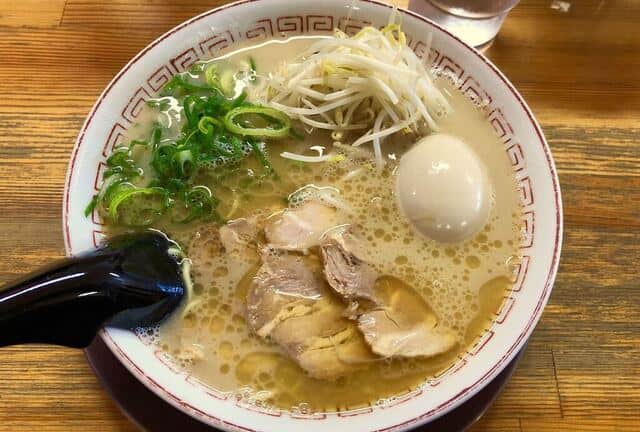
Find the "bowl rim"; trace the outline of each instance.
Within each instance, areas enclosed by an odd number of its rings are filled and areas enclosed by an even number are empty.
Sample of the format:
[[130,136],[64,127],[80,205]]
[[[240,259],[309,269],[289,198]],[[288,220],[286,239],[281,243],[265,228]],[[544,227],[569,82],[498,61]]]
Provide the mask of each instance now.
[[[379,431],[403,430],[407,427],[416,427],[440,416],[456,408],[475,394],[504,369],[525,344],[541,317],[550,295],[558,270],[563,237],[563,209],[560,186],[556,168],[549,145],[535,116],[516,88],[498,68],[478,50],[470,46],[442,26],[428,18],[410,10],[398,8],[399,13],[411,16],[421,22],[436,28],[461,45],[470,55],[474,55],[488,67],[490,71],[498,77],[519,104],[537,135],[537,140],[541,145],[551,182],[555,208],[555,221],[556,227],[553,240],[554,246],[548,271],[540,299],[531,314],[525,329],[500,359],[490,368],[488,372],[447,401],[431,411],[426,411],[411,419],[386,427]],[[251,3],[267,3],[269,0],[238,0],[199,14],[175,26],[155,39],[138,52],[114,77],[103,90],[90,110],[74,144],[66,173],[62,204],[63,216],[62,220],[65,251],[66,255],[71,255],[71,231],[69,221],[70,191],[72,178],[76,160],[87,130],[103,101],[112,88],[127,72],[136,63],[150,50],[170,36],[200,20],[235,7]],[[110,349],[127,369],[151,390],[176,408],[200,420],[204,417],[208,424],[213,427],[212,420],[216,423],[215,427],[230,428],[234,430],[253,431],[253,429],[232,423],[204,412],[180,399],[168,390],[157,383],[140,368],[115,342],[106,330],[102,329],[98,334]],[[367,3],[390,9],[394,7],[379,0],[352,0],[356,3]]]

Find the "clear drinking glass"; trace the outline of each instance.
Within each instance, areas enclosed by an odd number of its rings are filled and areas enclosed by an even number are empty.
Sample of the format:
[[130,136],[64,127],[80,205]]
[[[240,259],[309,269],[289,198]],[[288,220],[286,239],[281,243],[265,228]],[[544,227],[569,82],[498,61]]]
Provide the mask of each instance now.
[[410,0],[409,8],[430,18],[437,22],[467,43],[478,48],[485,48],[493,41],[509,11],[517,4],[519,0]]

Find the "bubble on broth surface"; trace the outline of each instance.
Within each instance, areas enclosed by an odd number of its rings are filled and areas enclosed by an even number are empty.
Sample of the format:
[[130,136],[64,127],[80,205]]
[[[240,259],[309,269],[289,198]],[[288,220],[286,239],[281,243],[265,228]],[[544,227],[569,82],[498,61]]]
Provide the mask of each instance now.
[[158,343],[159,337],[160,328],[159,324],[152,327],[138,327],[134,329],[134,332],[139,339],[146,345],[154,344]]

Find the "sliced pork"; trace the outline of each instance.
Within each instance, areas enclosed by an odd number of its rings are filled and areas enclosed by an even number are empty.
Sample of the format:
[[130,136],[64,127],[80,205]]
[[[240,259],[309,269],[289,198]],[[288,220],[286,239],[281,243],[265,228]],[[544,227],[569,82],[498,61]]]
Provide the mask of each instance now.
[[449,351],[457,342],[456,336],[450,329],[438,325],[437,319],[428,317],[421,321],[415,322],[406,319],[405,315],[400,311],[391,309],[383,309],[364,313],[358,317],[358,327],[362,332],[366,341],[370,345],[373,352],[384,357],[429,357]]
[[298,251],[305,252],[311,248],[320,244],[321,238],[324,233],[337,225],[339,221],[337,211],[333,208],[316,201],[308,201],[300,206],[286,209],[280,214],[275,216],[269,220],[265,227],[265,235],[268,242],[271,246],[281,250]]
[[266,248],[262,255],[262,264],[257,273],[248,292],[247,301],[248,322],[251,327],[259,336],[266,337],[281,322],[291,317],[307,315],[316,301],[322,298],[322,291],[324,283],[320,274],[314,270],[307,258],[290,255],[276,255]]
[[408,357],[431,356],[446,352],[456,344],[456,336],[451,330],[443,326],[439,326],[437,317],[420,296],[409,286],[396,279],[387,277],[383,279],[385,287],[375,290],[379,275],[372,266],[365,261],[363,242],[348,229],[334,231],[327,235],[321,247],[324,264],[324,272],[329,285],[350,305],[345,311],[345,315],[357,321],[358,326],[374,353],[384,357]]
[[[262,264],[252,282],[247,295],[247,321],[254,332],[261,337],[271,339],[313,377],[327,379],[332,379],[348,373],[366,362],[389,357],[423,357],[432,356],[448,351],[458,342],[455,333],[439,323],[437,316],[415,290],[398,279],[380,275],[367,260],[365,243],[355,235],[351,226],[339,227],[336,209],[311,200],[299,207],[286,210],[265,224],[265,238],[269,245],[261,251]],[[251,243],[259,235],[248,221],[239,220],[229,224],[221,235],[223,243],[244,244]],[[313,254],[307,254],[314,246],[319,246],[322,262]]]
[[357,319],[358,327],[362,332],[366,341],[371,347],[373,352],[384,357],[428,357],[443,353],[454,347],[457,342],[457,338],[454,332],[448,328],[440,324],[438,317],[421,296],[410,286],[395,278],[386,276],[378,280],[377,292],[382,304],[363,313]]
[[323,240],[321,251],[324,263],[324,274],[330,286],[341,296],[349,302],[365,299],[374,303],[378,301],[373,289],[375,282],[379,276],[373,267],[364,260],[363,247],[360,240],[352,234],[351,229],[335,230],[327,235]]
[[221,227],[219,231],[220,239],[226,251],[230,253],[242,253],[248,247],[255,246],[261,235],[263,227],[263,219],[262,215],[254,215],[246,218],[240,218],[231,220]]
[[272,250],[264,250],[263,255],[263,262],[254,279],[247,295],[247,313],[248,323],[255,333],[264,338],[269,338],[281,346],[285,352],[313,377],[324,379],[333,379],[351,372],[365,361],[375,358],[355,324],[342,316],[344,305],[338,300],[331,296],[322,275],[320,263],[310,257],[274,254]]

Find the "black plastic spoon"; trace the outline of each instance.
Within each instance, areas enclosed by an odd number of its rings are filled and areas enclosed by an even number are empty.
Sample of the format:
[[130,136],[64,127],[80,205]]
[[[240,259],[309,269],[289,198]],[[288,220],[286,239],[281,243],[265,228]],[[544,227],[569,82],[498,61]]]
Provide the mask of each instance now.
[[0,346],[29,343],[48,343],[80,348],[89,345],[99,329],[109,320],[109,325],[127,328],[150,325],[161,320],[181,302],[186,290],[182,275],[182,269],[172,249],[173,245],[164,235],[153,232],[114,237],[102,247],[79,256],[65,259],[54,263],[0,289]]

